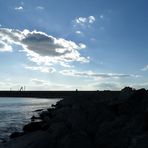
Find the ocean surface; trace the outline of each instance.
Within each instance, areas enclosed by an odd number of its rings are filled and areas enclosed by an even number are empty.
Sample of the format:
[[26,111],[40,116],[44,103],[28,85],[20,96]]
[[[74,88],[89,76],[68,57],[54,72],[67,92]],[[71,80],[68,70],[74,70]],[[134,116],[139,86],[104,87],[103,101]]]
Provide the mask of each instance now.
[[37,115],[37,111],[36,113],[35,110],[42,109],[46,109],[50,107],[51,107],[52,104],[57,104],[55,103],[61,99],[46,99],[40,98],[42,99],[36,98],[1,98],[0,96],[0,142],[4,140],[2,139],[8,139],[10,134],[13,132],[22,131],[23,126],[31,121],[30,119],[33,115]]

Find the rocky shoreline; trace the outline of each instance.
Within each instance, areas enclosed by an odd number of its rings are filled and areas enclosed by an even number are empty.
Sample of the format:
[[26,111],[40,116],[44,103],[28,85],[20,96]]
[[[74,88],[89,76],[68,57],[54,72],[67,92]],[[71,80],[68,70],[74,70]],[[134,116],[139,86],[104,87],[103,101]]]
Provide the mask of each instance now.
[[11,133],[11,140],[5,143],[0,144],[0,148],[84,148],[125,148],[147,148],[148,146],[148,91],[144,89],[137,90],[127,87],[117,93],[118,92],[107,91],[101,92],[97,91],[92,95],[83,96],[76,92],[73,96],[64,99],[58,102],[50,108],[45,111],[41,111],[38,117],[33,116],[31,119],[32,121],[28,124],[23,127],[23,133]]

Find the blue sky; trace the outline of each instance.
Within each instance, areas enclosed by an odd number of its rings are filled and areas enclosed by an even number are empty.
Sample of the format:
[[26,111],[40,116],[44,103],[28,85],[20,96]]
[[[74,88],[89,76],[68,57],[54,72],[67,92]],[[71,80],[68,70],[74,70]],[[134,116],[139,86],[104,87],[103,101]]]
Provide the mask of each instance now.
[[25,85],[27,90],[73,90],[77,89],[82,90],[102,90],[107,89],[116,90],[128,86],[139,88],[143,87],[148,88],[148,33],[148,17],[147,0],[61,0],[63,1],[55,0],[26,0],[22,1],[18,0],[0,0],[0,70],[0,89],[5,90],[9,89],[16,90]]

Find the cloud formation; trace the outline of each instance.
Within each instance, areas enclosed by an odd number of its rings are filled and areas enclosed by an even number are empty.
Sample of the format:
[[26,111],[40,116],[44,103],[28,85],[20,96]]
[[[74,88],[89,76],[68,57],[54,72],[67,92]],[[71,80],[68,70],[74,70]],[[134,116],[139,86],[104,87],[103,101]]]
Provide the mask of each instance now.
[[17,7],[16,7],[13,9],[20,11],[18,10],[23,10],[23,7],[21,6]]
[[148,71],[148,65],[145,66],[145,67],[140,70],[144,71]]
[[131,84],[130,86],[134,88],[139,89],[143,88],[148,89],[148,82],[142,82],[144,83],[139,83]]
[[64,70],[60,72],[62,74],[67,76],[80,77],[87,77],[96,79],[100,79],[113,78],[122,78],[135,77],[139,77],[136,75],[123,74],[113,73],[95,73],[91,71],[87,71],[81,72],[73,70]]
[[44,67],[46,66],[25,66],[25,69],[27,69],[35,71],[39,71],[43,73],[52,73],[56,71],[55,69],[51,67],[46,67],[48,66]]
[[77,30],[75,33],[82,36],[84,35],[82,31]]
[[86,48],[86,45],[85,45],[81,43],[78,44],[72,41],[66,40],[62,38],[56,38],[43,32],[35,31],[24,30],[22,31],[14,29],[0,28],[0,36],[1,44],[0,49],[4,51],[6,51],[6,48],[5,50],[4,45],[9,47],[9,50],[13,50],[12,45],[14,44],[22,46],[22,49],[27,55],[30,60],[38,64],[50,65],[55,64],[67,65],[71,62],[77,61],[82,63],[89,62],[89,58],[88,58],[81,56],[80,51],[82,49]]
[[49,82],[47,81],[34,78],[35,79],[31,79],[31,82],[35,84],[36,85],[46,86],[49,85]]
[[125,87],[124,85],[117,82],[103,82],[99,83],[96,83],[92,84],[92,88],[94,89],[101,90],[120,90]]
[[0,52],[12,52],[12,47],[11,46],[6,44],[5,42],[1,41],[0,42]]
[[78,87],[74,87],[70,85],[61,84],[57,83],[52,83],[49,81],[36,78],[31,78],[33,79],[30,79],[28,88],[30,89],[37,90],[74,90],[72,89],[76,90],[74,89]]
[[83,26],[88,26],[94,23],[96,20],[94,16],[91,16],[87,17],[78,17],[72,22],[74,22],[74,26],[79,25],[85,27]]
[[46,9],[42,6],[37,6],[36,9],[39,10],[43,10]]

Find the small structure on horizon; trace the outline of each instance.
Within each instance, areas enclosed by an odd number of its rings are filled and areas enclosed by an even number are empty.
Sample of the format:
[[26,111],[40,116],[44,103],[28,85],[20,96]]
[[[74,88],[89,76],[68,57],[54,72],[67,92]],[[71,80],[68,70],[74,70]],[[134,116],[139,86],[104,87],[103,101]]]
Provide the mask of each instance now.
[[25,86],[21,86],[19,90],[20,91],[25,91],[26,89],[26,87]]
[[23,87],[21,85],[20,91],[23,91]]

